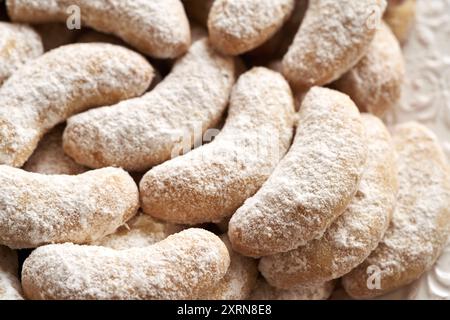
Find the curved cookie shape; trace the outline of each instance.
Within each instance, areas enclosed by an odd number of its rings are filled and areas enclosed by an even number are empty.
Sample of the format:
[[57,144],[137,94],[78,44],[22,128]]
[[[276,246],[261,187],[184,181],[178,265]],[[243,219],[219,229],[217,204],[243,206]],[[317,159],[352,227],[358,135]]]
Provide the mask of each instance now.
[[326,231],[323,237],[309,242],[305,245],[287,252],[265,257],[260,260],[259,268],[262,274],[273,287],[288,289],[297,286],[314,286],[341,277],[363,262],[378,245],[387,230],[395,206],[398,187],[395,151],[390,135],[383,123],[375,116],[364,114],[363,121],[366,131],[368,150],[367,162],[357,193],[343,214],[336,219]]
[[12,73],[16,71],[20,67],[27,62],[38,57],[43,54],[44,50],[42,41],[38,33],[30,27],[25,25],[9,23],[7,22],[0,22],[0,85],[10,77]]
[[408,37],[414,23],[416,15],[416,0],[388,0],[388,5],[384,14],[383,18],[392,30],[399,42],[403,44],[407,41]]
[[190,44],[190,33],[189,24],[181,0],[135,0],[131,1],[117,0],[42,0],[36,1],[6,0],[9,17],[14,21],[32,23],[65,22],[71,17],[71,8],[76,5],[80,11],[81,23],[92,28],[105,33],[112,33],[142,52],[156,58],[175,58],[186,52]]
[[41,137],[54,126],[64,121],[73,114],[93,107],[115,103],[121,100],[142,94],[149,85],[153,76],[153,69],[142,56],[130,50],[117,46],[103,44],[72,44],[55,49],[47,53],[27,64],[11,76],[0,89],[0,163],[18,167],[22,166],[35,149]]
[[292,288],[288,290],[280,289],[270,286],[263,278],[258,278],[257,284],[250,297],[250,300],[324,300],[328,299],[331,295],[334,289],[335,285],[335,281],[328,282],[314,286],[309,287],[303,286],[297,286]]
[[224,244],[217,236],[203,229],[189,229],[173,235],[156,244],[145,248],[134,248],[126,250],[115,250],[103,247],[93,246],[81,246],[70,244],[50,245],[41,247],[35,250],[24,263],[22,274],[22,284],[26,297],[30,299],[144,299],[195,299],[202,292],[212,287],[226,274],[230,261],[229,254]]
[[23,300],[22,293],[21,285],[18,276],[18,258],[16,253],[10,249],[4,246],[0,246],[0,300]]
[[365,143],[365,131],[359,111],[348,96],[333,90],[315,87],[308,92],[300,109],[297,131],[293,144],[288,152],[259,191],[239,208],[230,220],[228,234],[234,249],[242,254],[250,256],[264,256],[292,250],[313,239],[321,237],[333,221],[344,212],[357,190],[367,157],[367,147]]
[[115,233],[109,235],[97,241],[91,242],[90,245],[102,246],[117,250],[123,250],[133,248],[143,248],[154,244],[165,239],[169,236],[181,231],[185,228],[180,225],[171,224],[159,221],[147,215],[139,213],[134,217],[126,222],[126,224],[118,228]]
[[241,255],[233,251],[230,243],[226,235],[222,235],[220,238],[225,244],[229,252],[230,258],[230,265],[226,274],[211,290],[200,296],[199,300],[244,300],[248,298],[255,287],[258,275],[257,265],[256,260]]
[[292,94],[287,83],[280,74],[264,68],[255,68],[241,75],[234,88],[231,96],[228,117],[222,130],[212,142],[154,168],[147,173],[140,182],[140,193],[143,211],[148,214],[166,221],[187,224],[210,222],[217,222],[231,215],[249,197],[253,195],[269,176],[273,169],[289,147],[293,132],[294,110]]
[[393,133],[393,139],[398,155],[397,163],[399,172],[399,189],[396,208],[394,212],[392,221],[381,243],[362,264],[343,277],[343,285],[348,294],[355,298],[369,298],[383,294],[408,284],[417,279],[435,263],[446,243],[449,235],[450,225],[450,169],[446,158],[435,136],[426,127],[413,122],[395,126]]
[[33,153],[24,165],[23,169],[30,172],[45,174],[62,174],[73,175],[80,174],[89,170],[85,167],[78,164],[64,153],[62,146],[62,136],[64,129],[64,125],[59,125],[54,128],[44,136]]
[[363,57],[375,34],[376,29],[386,5],[385,0],[343,0],[339,1],[331,0],[310,0],[308,9],[294,41],[283,59],[283,73],[293,86],[300,89],[329,83],[337,79],[351,68]]
[[45,175],[27,172],[21,169],[0,165],[0,243],[13,248],[33,248],[44,244],[62,242],[87,243],[101,238],[112,233],[135,214],[139,206],[138,191],[135,183],[128,173],[119,168],[106,168],[87,172],[76,176],[60,175]]
[[221,52],[230,55],[238,55],[254,49],[268,40],[282,27],[284,23],[290,16],[294,8],[294,0],[214,0],[208,16],[208,24],[209,38],[213,46]]
[[202,139],[204,131],[218,124],[227,105],[230,91],[235,80],[235,67],[233,58],[219,55],[209,45],[206,38],[194,43],[187,54],[178,61],[169,75],[150,92],[139,98],[128,100],[113,106],[96,109],[70,118],[63,137],[64,151],[79,163],[95,168],[111,165],[119,166],[132,171],[144,171],[177,155],[187,139],[188,147],[192,146],[191,140],[198,139],[196,135],[200,134]]
[[404,57],[397,39],[386,24],[382,23],[378,29],[372,42],[369,47],[366,54],[358,63],[358,64],[333,84],[334,88],[349,95],[361,111],[369,112],[377,116],[381,117],[399,101],[405,73]]

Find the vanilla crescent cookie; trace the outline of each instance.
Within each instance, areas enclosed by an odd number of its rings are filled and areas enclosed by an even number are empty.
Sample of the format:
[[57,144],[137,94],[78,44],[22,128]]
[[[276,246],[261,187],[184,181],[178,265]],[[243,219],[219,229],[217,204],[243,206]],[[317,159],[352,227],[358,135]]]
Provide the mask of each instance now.
[[187,50],[190,44],[190,35],[189,24],[181,0],[135,0],[131,1],[117,0],[41,0],[37,1],[29,0],[6,0],[9,17],[13,21],[31,23],[65,22],[69,25],[72,20],[80,19],[82,24],[102,32],[114,34],[142,52],[156,58],[174,58],[179,56]]
[[238,253],[233,251],[230,243],[226,234],[219,237],[225,244],[229,252],[230,258],[230,265],[228,270],[224,277],[217,283],[215,287],[201,295],[198,299],[205,300],[243,300],[248,299],[256,284],[258,275],[257,264],[256,260],[243,256]]
[[53,127],[64,121],[72,114],[83,111],[89,108],[113,103],[142,94],[149,85],[153,76],[153,70],[149,63],[140,55],[126,48],[102,43],[103,44],[72,44],[55,49],[26,64],[12,75],[3,85],[0,89],[0,163],[19,167],[23,165],[35,149],[41,137]]
[[231,95],[228,117],[221,131],[212,142],[202,146],[184,155],[166,162],[150,170],[140,182],[140,194],[143,211],[157,218],[174,223],[193,224],[208,222],[218,222],[231,215],[246,199],[254,194],[268,177],[281,158],[289,148],[293,133],[294,109],[292,94],[288,84],[281,75],[265,68],[257,67],[241,75],[235,86]]
[[0,246],[0,300],[23,300],[22,291],[20,282],[18,278],[18,258],[16,253],[12,250],[4,246]]
[[[185,227],[181,225],[177,225],[155,220],[148,215],[142,214],[138,214],[125,224],[118,229],[115,233],[107,236],[98,241],[91,243],[91,245],[103,246],[118,250],[124,250],[134,248],[142,248],[147,247],[165,239],[170,235],[182,231]],[[219,237],[225,244],[229,252],[230,258],[230,265],[225,276],[210,289],[200,294],[198,299],[213,300],[240,300],[247,299],[255,284],[258,272],[256,261],[250,258],[244,257],[233,251],[225,234]]]
[[112,233],[125,222],[135,215],[139,205],[137,188],[135,183],[128,173],[119,168],[106,168],[87,172],[76,176],[62,175],[46,175],[29,172],[0,164],[0,243],[13,248],[33,248],[44,244],[62,242],[89,243]]
[[381,117],[399,101],[405,73],[405,67],[403,55],[399,43],[390,29],[385,23],[381,23],[370,46],[365,56],[359,61],[357,65],[332,84],[334,88],[349,95],[358,107],[363,111],[371,113]]
[[328,299],[331,295],[333,291],[335,286],[335,282],[333,281],[328,282],[314,286],[309,287],[301,286],[297,286],[292,288],[288,290],[280,289],[270,286],[263,278],[258,278],[257,284],[250,297],[250,300],[324,300]]
[[202,293],[213,287],[226,273],[230,263],[230,258],[226,247],[220,239],[212,233],[202,229],[189,229],[170,236],[154,245],[142,248],[134,248],[126,250],[115,250],[108,248],[96,246],[82,246],[70,244],[49,245],[38,248],[27,258],[23,266],[22,277],[22,283],[25,295],[28,299],[112,299],[116,300],[135,299],[195,299]]
[[384,14],[383,18],[390,27],[397,38],[401,43],[405,43],[407,40],[411,29],[415,21],[416,11],[416,0],[388,0],[388,5]]
[[300,109],[296,135],[289,151],[257,193],[246,201],[230,219],[228,234],[234,249],[242,254],[250,256],[264,256],[291,250],[312,240],[321,237],[333,221],[342,214],[356,193],[367,157],[367,147],[365,141],[365,131],[359,111],[349,97],[337,91],[314,86],[307,94]]
[[177,155],[187,143],[189,148],[194,144],[191,140],[202,138],[206,130],[215,126],[221,119],[227,105],[229,96],[236,74],[234,59],[220,55],[211,48],[206,38],[193,43],[186,55],[177,61],[170,74],[150,92],[139,98],[128,100],[113,106],[95,109],[73,117],[69,119],[63,138],[63,145],[65,152],[81,164],[95,168],[114,165],[133,171],[144,171]]
[[294,40],[283,60],[283,73],[295,88],[306,88],[329,83],[337,79],[357,63],[363,57],[371,42],[386,6],[385,0],[343,0],[339,1],[331,0],[310,0],[306,14]]
[[357,193],[343,214],[334,221],[321,238],[310,241],[306,245],[287,252],[265,257],[260,260],[259,269],[270,285],[279,288],[290,289],[296,286],[314,286],[341,277],[363,262],[376,247],[383,237],[389,225],[395,205],[398,186],[395,150],[389,133],[382,121],[372,115],[364,114],[363,121],[366,131],[368,150],[367,162]]
[[447,241],[450,232],[450,168],[446,158],[434,134],[422,125],[412,122],[395,126],[393,133],[393,139],[398,155],[397,163],[399,172],[399,189],[396,208],[394,212],[392,221],[381,243],[362,264],[343,277],[343,285],[348,294],[355,298],[370,298],[386,293],[408,284],[417,279],[435,263]]
[[35,30],[28,26],[20,24],[16,24],[5,22],[0,22],[0,85],[1,85],[20,67],[27,62],[36,58],[43,54],[43,44],[39,35]]
[[23,167],[24,170],[31,172],[46,174],[62,174],[73,175],[82,173],[88,170],[86,167],[78,164],[72,159],[64,153],[62,146],[62,136],[64,128],[64,125],[60,124],[54,128],[44,136],[32,154]]
[[251,50],[262,44],[272,37],[283,25],[290,16],[294,8],[295,0],[214,0],[208,16],[208,28],[210,41],[215,48],[224,54],[233,55],[238,55]]

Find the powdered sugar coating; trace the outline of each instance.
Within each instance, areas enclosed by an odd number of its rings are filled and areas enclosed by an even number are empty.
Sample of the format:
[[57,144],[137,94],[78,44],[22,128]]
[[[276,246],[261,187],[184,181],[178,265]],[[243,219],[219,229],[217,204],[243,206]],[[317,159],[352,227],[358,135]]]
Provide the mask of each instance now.
[[229,254],[224,244],[217,236],[203,229],[189,229],[173,235],[152,246],[125,250],[115,250],[103,247],[66,244],[44,246],[35,250],[24,263],[22,275],[22,281],[25,294],[29,299],[196,299],[199,294],[212,287],[225,275],[230,263]]
[[43,54],[43,46],[42,41],[38,33],[30,27],[25,25],[5,22],[0,22],[0,86],[7,79],[20,67],[27,62]]
[[220,238],[225,244],[229,252],[230,258],[230,265],[226,274],[212,289],[202,295],[199,299],[212,300],[244,300],[248,298],[255,287],[258,273],[256,260],[241,255],[233,251],[230,243],[226,235],[222,235]]
[[[399,185],[399,190],[396,208],[394,212],[392,221],[382,241],[374,252],[359,266],[343,278],[343,285],[345,289],[352,297],[361,298],[368,298],[383,294],[410,283],[431,267],[439,256],[448,239],[450,228],[450,171],[446,158],[433,133],[423,126],[413,122],[395,126],[393,133],[393,138],[398,155]],[[367,285],[370,275],[367,271],[369,266],[377,266],[381,288],[369,290]]]
[[289,289],[296,286],[314,286],[340,277],[347,273],[364,261],[377,246],[387,229],[395,206],[398,186],[395,159],[395,152],[390,135],[383,123],[374,116],[363,114],[363,121],[366,131],[368,150],[368,159],[357,193],[343,214],[336,219],[326,231],[322,238],[310,241],[305,245],[290,251],[262,258],[259,265],[260,271],[270,284],[279,288]]
[[121,47],[102,43],[104,44],[73,44],[57,48],[28,63],[10,77],[0,89],[0,163],[21,167],[32,153],[41,137],[50,129],[73,114],[97,106],[114,103],[143,93],[149,85],[153,76],[153,69],[142,56],[130,50]]
[[175,223],[192,224],[208,222],[217,222],[233,214],[244,201],[255,193],[268,177],[289,147],[293,133],[294,111],[292,94],[288,85],[281,75],[264,68],[255,68],[241,75],[232,92],[227,120],[222,130],[213,141],[186,154],[166,162],[150,170],[140,182],[140,193],[143,211],[155,217]]
[[139,205],[137,187],[132,178],[123,169],[113,168],[106,168],[87,172],[76,176],[62,175],[45,175],[27,172],[21,169],[0,165],[0,243],[13,248],[33,248],[44,244],[65,242],[88,243],[112,233],[135,214]]
[[371,44],[366,54],[358,63],[355,67],[341,77],[338,81],[333,84],[333,87],[349,95],[359,108],[363,111],[371,113],[381,117],[387,110],[392,108],[399,100],[405,72],[404,58],[399,44],[393,33],[386,24],[382,23],[379,27]]
[[24,170],[31,172],[46,174],[62,174],[73,175],[82,173],[88,170],[86,167],[78,164],[64,153],[62,146],[62,136],[64,128],[64,125],[58,125],[45,135],[39,143],[37,147],[32,154],[23,167]]
[[14,21],[33,23],[66,22],[71,14],[68,10],[71,6],[79,6],[81,23],[102,32],[114,34],[142,52],[157,58],[174,58],[179,56],[187,50],[190,44],[190,35],[189,24],[181,0],[135,0],[131,1],[117,0],[6,0],[9,17]]
[[12,250],[4,246],[0,246],[0,300],[23,300],[21,286],[18,277],[18,261],[17,254]]
[[313,239],[321,237],[330,224],[344,211],[356,192],[366,160],[367,154],[364,129],[359,111],[348,96],[333,90],[315,87],[308,92],[300,109],[296,136],[290,150],[258,192],[238,209],[230,220],[228,234],[234,249],[242,254],[252,256],[263,256],[291,250]]
[[183,147],[183,139],[188,138],[190,147],[195,134],[202,134],[209,128],[214,127],[220,120],[228,102],[229,94],[235,79],[235,68],[233,58],[221,56],[210,47],[205,38],[194,43],[187,54],[177,61],[170,74],[150,92],[139,98],[128,100],[113,106],[92,110],[70,118],[63,139],[64,150],[79,163],[95,168],[114,165],[133,171],[142,171],[171,158],[173,153]]
[[251,50],[264,43],[280,29],[285,21],[289,18],[294,8],[294,0],[215,0],[209,13],[208,22],[208,27],[211,43],[220,51],[226,54],[234,55],[238,55]]
[[183,230],[185,228],[180,225],[171,224],[159,221],[140,212],[134,217],[125,223],[126,224],[118,228],[115,233],[109,235],[97,241],[91,243],[91,245],[102,246],[108,247],[117,250],[123,250],[133,248],[142,248],[147,247],[165,239],[170,235],[174,234]]
[[288,290],[278,289],[269,285],[263,278],[259,278],[256,287],[250,296],[250,300],[325,300],[329,298],[335,286],[335,282],[333,281],[328,282],[311,287],[299,286]]
[[331,0],[310,0],[307,12],[292,45],[283,59],[283,71],[285,76],[295,87],[302,88],[326,84],[337,79],[357,63],[363,57],[373,38],[378,24],[384,11],[386,4],[385,0],[343,0],[339,1]]

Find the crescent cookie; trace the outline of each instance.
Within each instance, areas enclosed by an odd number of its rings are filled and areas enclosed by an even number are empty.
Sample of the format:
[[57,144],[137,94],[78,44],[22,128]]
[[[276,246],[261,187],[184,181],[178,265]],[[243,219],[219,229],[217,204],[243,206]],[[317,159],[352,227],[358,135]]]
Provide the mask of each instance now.
[[230,55],[238,55],[249,51],[257,47],[265,42],[273,36],[283,25],[291,15],[294,8],[295,0],[215,0],[209,12],[208,23],[209,39],[213,46],[222,53]]
[[[180,0],[71,0],[41,0],[37,1],[23,0],[6,0],[9,17],[14,21],[32,23],[64,22],[69,26],[71,22],[77,22],[77,17],[82,24],[93,28],[101,32],[114,34],[142,52],[156,58],[175,58],[185,53],[190,44],[190,34],[189,23],[182,4]],[[76,24],[72,27],[77,28]]]
[[34,248],[44,244],[68,242],[87,243],[94,241],[114,232],[121,225],[135,215],[139,205],[137,186],[129,174],[118,168],[105,168],[86,172],[77,176],[63,175],[46,175],[30,172],[0,164],[0,243],[13,248]]
[[361,116],[356,106],[345,94],[329,89],[315,87],[310,90],[304,99],[299,112],[297,131],[291,148],[259,191],[239,208],[230,220],[228,234],[234,249],[242,254],[250,256],[264,256],[291,250],[312,240],[321,237],[333,221],[342,214],[356,193],[367,157],[367,147],[365,141],[365,132]]
[[288,84],[281,75],[262,67],[257,67],[241,75],[232,92],[227,120],[221,131],[211,143],[202,146],[184,155],[166,162],[150,170],[140,182],[140,193],[143,211],[157,218],[174,223],[191,224],[220,221],[234,213],[236,209],[262,185],[289,147],[293,133],[294,109],[292,94]]
[[14,72],[27,62],[36,58],[43,54],[44,49],[41,38],[37,32],[29,26],[20,24],[16,24],[5,22],[0,22],[0,85],[2,85],[12,74]]
[[92,43],[88,44],[72,44],[60,47],[50,51],[24,65],[9,78],[0,89],[0,163],[18,167],[22,166],[32,153],[43,135],[56,125],[65,121],[69,116],[93,107],[109,104],[140,95],[147,89],[153,77],[153,69],[143,56],[123,47],[102,43]]
[[283,73],[295,88],[305,88],[327,84],[337,79],[355,65],[365,54],[375,34],[376,29],[386,5],[385,0],[310,0],[306,14],[293,42],[283,60]]
[[396,126],[393,131],[393,139],[398,155],[397,163],[399,172],[399,189],[396,208],[394,212],[392,221],[381,243],[362,264],[343,277],[343,285],[348,294],[355,298],[368,298],[378,296],[408,284],[417,279],[435,263],[446,243],[450,232],[450,169],[446,158],[435,136],[430,130],[419,124],[412,122]]
[[18,278],[18,258],[16,252],[4,246],[0,246],[0,300],[23,300],[22,291],[19,279]]
[[280,288],[289,289],[296,286],[314,286],[341,277],[363,262],[376,247],[383,237],[389,225],[395,205],[398,186],[395,158],[395,150],[389,132],[383,123],[377,117],[367,114],[363,114],[363,121],[366,131],[368,150],[367,162],[357,193],[343,214],[336,219],[326,231],[323,237],[310,241],[306,245],[287,252],[265,257],[260,260],[259,269],[270,285]]
[[389,28],[385,23],[381,23],[369,48],[366,55],[355,66],[332,85],[336,89],[349,95],[360,110],[374,114],[381,117],[399,101],[405,73],[405,64],[403,54],[397,39]]
[[128,100],[118,104],[89,111],[70,118],[63,136],[63,145],[65,152],[79,163],[94,168],[109,166],[119,166],[130,171],[144,171],[173,157],[179,155],[179,151],[186,146],[190,149],[203,136],[207,129],[212,128],[220,122],[227,105],[230,93],[236,77],[235,59],[221,55],[213,50],[205,38],[193,43],[188,52],[176,62],[169,75],[151,91],[138,98]]
[[22,274],[22,283],[25,295],[29,299],[61,300],[65,299],[78,300],[90,299],[94,300],[167,299],[195,299],[202,293],[214,287],[227,271],[230,263],[230,258],[226,247],[218,237],[204,229],[188,229],[170,236],[152,246],[119,250],[96,246],[81,246],[68,243],[64,244],[42,246],[35,250],[24,262]]

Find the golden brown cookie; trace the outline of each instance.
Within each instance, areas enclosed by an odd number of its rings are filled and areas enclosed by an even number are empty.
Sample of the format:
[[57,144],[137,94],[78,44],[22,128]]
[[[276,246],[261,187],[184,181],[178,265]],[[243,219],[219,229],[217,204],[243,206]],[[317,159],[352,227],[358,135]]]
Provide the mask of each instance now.
[[331,0],[310,0],[306,14],[294,40],[283,60],[283,70],[286,77],[295,88],[306,88],[329,83],[337,79],[351,68],[363,57],[373,38],[386,4],[385,0],[343,0],[339,1]]
[[262,274],[273,287],[288,289],[298,286],[314,286],[341,277],[363,262],[376,247],[383,237],[389,225],[395,205],[398,186],[397,179],[397,170],[395,160],[395,150],[389,132],[383,123],[377,117],[367,114],[363,114],[363,123],[366,130],[366,143],[368,147],[367,161],[361,181],[356,194],[343,214],[334,221],[321,238],[310,241],[306,245],[287,252],[261,258],[259,268]]
[[408,284],[417,279],[435,263],[447,241],[450,229],[450,169],[446,158],[435,136],[430,130],[419,124],[412,122],[395,126],[393,133],[393,139],[398,155],[397,163],[399,172],[399,189],[396,208],[394,212],[392,221],[381,243],[362,264],[343,277],[343,285],[346,291],[354,298],[369,298],[383,294]]
[[142,248],[134,248],[126,250],[115,250],[108,248],[96,246],[82,246],[70,244],[49,245],[38,248],[27,258],[23,266],[22,277],[22,283],[25,295],[30,299],[90,299],[94,300],[101,299],[121,300],[126,299],[195,299],[202,293],[212,288],[226,273],[230,263],[230,258],[226,247],[218,237],[204,229],[189,229],[170,236],[154,245]]
[[144,176],[140,183],[140,193],[143,211],[157,218],[174,223],[191,224],[210,222],[217,222],[232,215],[243,202],[254,194],[265,181],[289,147],[293,133],[294,111],[292,94],[288,84],[281,75],[267,69],[259,67],[244,73],[237,82],[231,95],[228,117],[223,128],[213,141],[190,152],[153,168]]
[[46,175],[29,172],[0,164],[0,243],[13,248],[34,248],[44,244],[68,242],[81,243],[89,243],[114,232],[122,224],[135,215],[139,205],[137,186],[128,173],[118,168],[107,168],[90,171],[76,176],[62,175]]
[[400,43],[404,43],[408,40],[409,33],[415,21],[416,11],[416,0],[388,0],[388,5],[386,11],[383,18],[390,27]]
[[308,92],[300,109],[296,135],[289,151],[257,193],[246,201],[230,219],[228,234],[234,249],[242,254],[250,256],[264,256],[291,250],[312,240],[321,237],[332,222],[344,212],[357,190],[367,157],[367,147],[365,141],[365,131],[359,111],[349,97],[339,92],[325,88],[315,87]]
[[399,101],[405,73],[405,65],[403,55],[398,41],[385,23],[381,23],[369,48],[365,56],[349,71],[333,84],[333,87],[349,95],[361,111],[369,112],[377,116],[381,117]]

